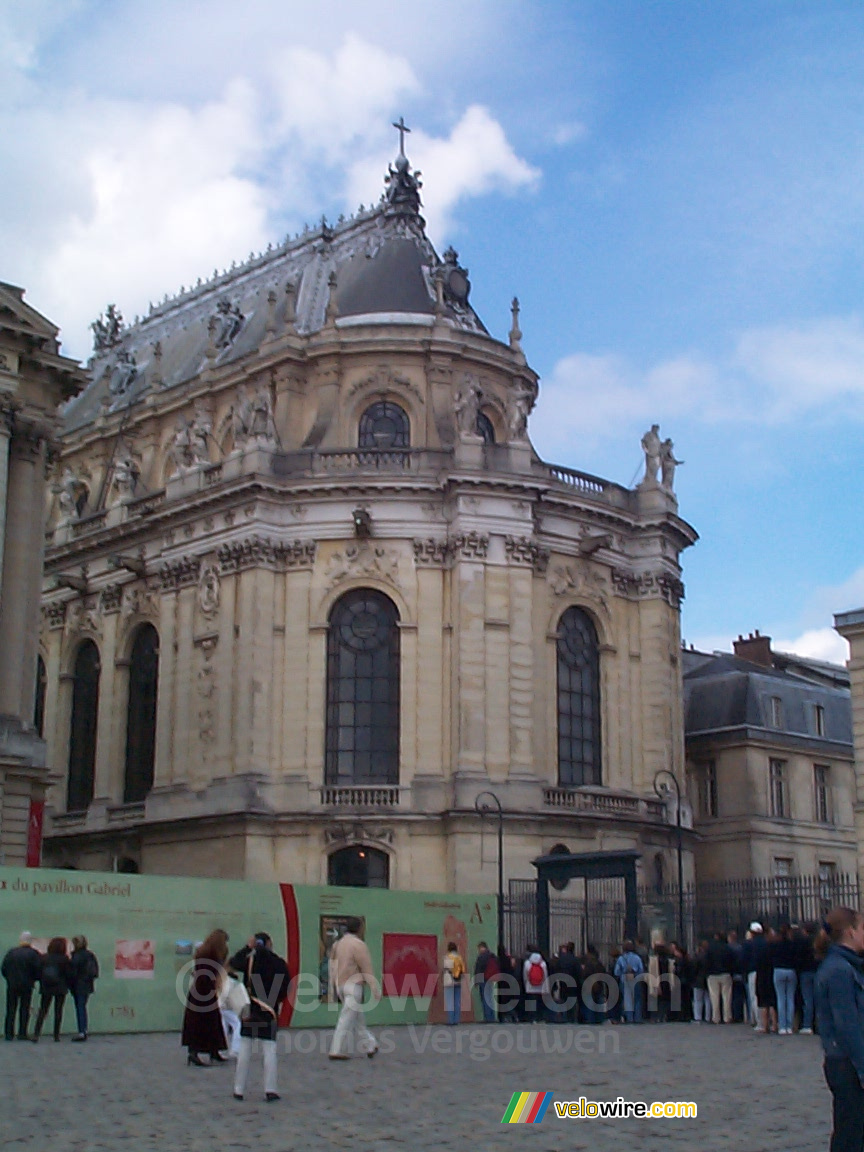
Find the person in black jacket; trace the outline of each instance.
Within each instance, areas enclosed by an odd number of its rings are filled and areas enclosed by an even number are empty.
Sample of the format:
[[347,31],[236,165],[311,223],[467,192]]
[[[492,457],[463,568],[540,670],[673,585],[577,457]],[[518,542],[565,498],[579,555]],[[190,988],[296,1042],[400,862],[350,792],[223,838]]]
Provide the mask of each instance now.
[[246,1016],[241,1022],[241,1038],[234,1083],[234,1098],[243,1100],[254,1039],[262,1041],[265,1079],[265,1098],[269,1103],[280,1099],[277,1088],[277,1047],[278,1019],[281,1007],[289,992],[290,976],[285,961],[272,951],[272,938],[265,932],[259,932],[252,938],[247,946],[230,959],[230,966],[244,982],[250,997],[250,1002]]
[[70,969],[70,962],[67,953],[67,942],[65,938],[55,937],[49,942],[46,954],[42,957],[39,977],[41,996],[40,1005],[32,1039],[34,1043],[38,1042],[44,1021],[52,1004],[54,1008],[53,1037],[55,1042],[59,1042],[65,1000],[69,990],[68,981]]
[[69,985],[75,1007],[78,1032],[73,1041],[82,1042],[87,1040],[88,1030],[87,1000],[94,990],[94,981],[99,977],[99,967],[97,957],[89,950],[86,936],[75,936],[72,940],[73,951],[70,961]]
[[32,946],[32,938],[30,932],[22,932],[18,944],[7,952],[0,967],[0,971],[6,982],[6,1005],[4,1035],[5,1041],[13,1041],[14,1034],[16,1013],[19,1019],[18,1040],[28,1040],[28,1029],[33,989],[40,973],[40,955]]
[[[705,956],[705,965],[708,992],[710,997],[712,1022],[716,1024],[732,1022],[732,999],[733,975],[736,966],[734,954],[722,932],[716,932],[712,940],[708,945]],[[721,1016],[721,999],[722,1001],[722,1019]]]

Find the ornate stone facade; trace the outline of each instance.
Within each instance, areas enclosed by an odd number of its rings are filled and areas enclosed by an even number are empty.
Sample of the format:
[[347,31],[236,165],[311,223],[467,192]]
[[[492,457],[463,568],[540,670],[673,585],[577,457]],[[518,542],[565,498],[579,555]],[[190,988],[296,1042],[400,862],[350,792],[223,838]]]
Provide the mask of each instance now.
[[[43,808],[49,773],[46,764],[46,746],[42,739],[44,668],[36,656],[40,626],[57,640],[66,625],[65,605],[53,604],[40,614],[47,463],[52,460],[58,431],[57,406],[83,388],[86,378],[77,363],[59,354],[58,329],[25,302],[23,290],[0,282],[0,862],[8,865],[39,864]],[[72,514],[85,486],[72,475],[72,490],[63,486],[58,493],[58,515]]]
[[[336,851],[377,853],[392,887],[439,890],[494,888],[495,865],[483,857],[475,797],[491,788],[504,804],[507,875],[532,876],[531,860],[561,842],[573,851],[625,847],[674,856],[674,835],[652,783],[660,767],[684,773],[679,647],[680,553],[697,538],[661,484],[630,489],[540,461],[529,440],[527,422],[539,385],[522,352],[516,305],[508,340],[491,338],[470,305],[467,273],[452,250],[440,260],[425,237],[415,174],[400,156],[381,204],[333,228],[324,225],[152,311],[94,356],[89,389],[67,413],[59,468],[90,476],[88,503],[69,518],[53,500],[42,644],[49,675],[46,720],[51,768],[57,775],[48,845],[53,863],[94,867],[127,856],[145,871],[325,882]],[[85,597],[144,581],[151,600],[146,610],[104,616],[98,643],[100,676],[90,803],[68,811],[70,738]],[[582,694],[597,716],[580,730],[596,754],[580,785],[560,768],[558,686],[564,616],[574,609],[594,649],[597,672]],[[152,785],[143,805],[123,805],[133,642],[145,616],[158,631],[158,679]],[[134,497],[98,503],[121,426],[126,452],[138,469]],[[135,354],[136,371],[116,412],[104,410],[119,346]],[[109,557],[139,556],[142,572],[120,572]],[[55,579],[87,569],[83,592]],[[375,646],[386,633],[387,661]]]

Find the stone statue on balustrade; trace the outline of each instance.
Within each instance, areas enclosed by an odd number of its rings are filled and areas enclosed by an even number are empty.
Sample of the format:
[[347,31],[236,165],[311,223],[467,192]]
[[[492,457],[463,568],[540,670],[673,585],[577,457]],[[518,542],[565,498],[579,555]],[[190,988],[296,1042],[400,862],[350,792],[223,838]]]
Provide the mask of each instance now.
[[514,391],[508,407],[508,431],[510,442],[526,439],[528,417],[533,407],[536,396],[534,391],[524,384],[518,384]]
[[674,446],[672,440],[668,438],[662,442],[660,452],[661,487],[670,493],[674,492],[674,479],[676,466],[684,464],[684,462],[675,458],[673,450]]
[[122,501],[128,499],[134,495],[140,473],[140,469],[131,452],[124,449],[118,455],[114,463],[113,483]]
[[64,524],[80,517],[85,508],[89,492],[86,484],[68,465],[64,471],[57,490],[60,518],[59,523]]
[[197,405],[192,418],[185,416],[178,417],[169,451],[171,470],[169,474],[172,478],[209,463],[209,443],[212,433],[212,423],[208,414],[201,405]]
[[274,447],[277,442],[277,437],[270,386],[266,383],[261,383],[252,397],[244,383],[238,387],[237,400],[232,411],[232,425],[234,449],[242,451],[251,446]]
[[457,428],[460,438],[478,438],[478,414],[482,393],[473,377],[467,375],[463,388],[456,393],[454,399],[454,406]]
[[661,465],[662,442],[659,435],[659,424],[653,424],[649,430],[642,437],[641,444],[645,457],[645,474],[641,483],[643,487],[656,486],[658,482],[658,475]]

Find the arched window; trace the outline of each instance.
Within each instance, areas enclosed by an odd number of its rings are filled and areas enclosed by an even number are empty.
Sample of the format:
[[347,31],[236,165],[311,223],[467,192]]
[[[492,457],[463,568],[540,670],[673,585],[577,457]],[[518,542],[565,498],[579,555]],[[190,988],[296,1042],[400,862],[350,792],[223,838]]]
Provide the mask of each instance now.
[[558,630],[557,649],[558,721],[558,780],[562,787],[601,783],[601,742],[600,719],[599,652],[596,629],[589,616],[581,609],[572,607],[563,614]]
[[137,631],[130,656],[124,788],[123,803],[137,803],[145,799],[153,785],[155,750],[156,711],[158,683],[158,633],[152,625],[144,624]]
[[399,773],[400,685],[400,642],[397,608],[387,596],[372,589],[357,589],[347,593],[336,602],[330,614],[327,647],[327,700],[325,782],[332,785],[363,784],[398,784]]
[[76,657],[73,674],[71,729],[70,736],[67,794],[67,811],[73,812],[86,810],[93,798],[96,749],[96,740],[99,694],[100,660],[96,644],[92,640],[85,640],[79,648]]
[[33,725],[41,739],[44,735],[45,702],[47,683],[47,676],[45,664],[42,656],[38,654],[36,677]]
[[477,412],[477,433],[487,445],[495,445],[495,438],[494,427],[489,417],[481,411]]
[[407,413],[398,405],[388,401],[379,401],[374,403],[363,412],[359,424],[358,447],[362,449],[404,449],[410,447],[410,425]]
[[383,888],[389,888],[389,859],[386,853],[374,848],[354,845],[332,852],[328,860],[328,884],[336,886]]

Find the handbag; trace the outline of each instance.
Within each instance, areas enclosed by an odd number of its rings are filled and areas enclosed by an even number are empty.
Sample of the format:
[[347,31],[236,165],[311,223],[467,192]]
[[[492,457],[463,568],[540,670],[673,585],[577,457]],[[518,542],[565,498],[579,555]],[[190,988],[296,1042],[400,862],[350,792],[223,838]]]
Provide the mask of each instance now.
[[229,978],[224,999],[224,1004],[227,1009],[235,1013],[238,1017],[242,1017],[245,1009],[250,1005],[250,996],[244,984],[236,980]]

